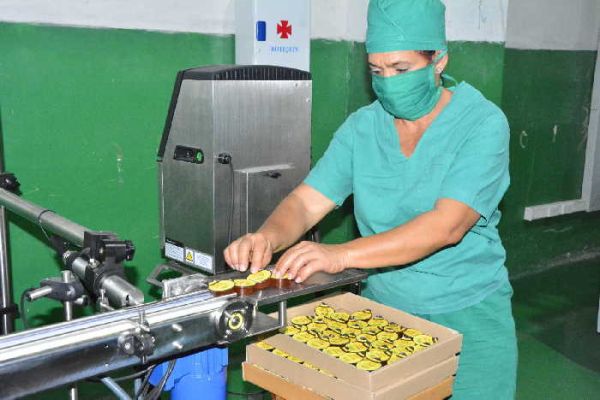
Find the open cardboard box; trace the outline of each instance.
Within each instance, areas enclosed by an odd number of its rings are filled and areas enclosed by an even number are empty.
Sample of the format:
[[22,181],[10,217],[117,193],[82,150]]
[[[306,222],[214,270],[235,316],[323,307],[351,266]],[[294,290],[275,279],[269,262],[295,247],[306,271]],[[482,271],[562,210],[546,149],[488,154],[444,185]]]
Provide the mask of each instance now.
[[374,372],[363,371],[294,340],[286,335],[280,334],[264,340],[268,343],[334,374],[338,379],[332,378],[298,364],[265,351],[253,345],[247,346],[247,362],[260,366],[297,384],[312,388],[317,388],[320,393],[333,398],[379,399],[392,399],[405,398],[435,385],[456,372],[462,340],[462,335],[455,331],[395,309],[374,302],[362,297],[349,293],[327,297],[289,309],[287,315],[288,319],[301,315],[313,315],[315,307],[323,301],[336,309],[352,312],[367,308],[372,310],[374,315],[380,315],[389,320],[404,326],[418,329],[439,339],[437,343],[424,350]]

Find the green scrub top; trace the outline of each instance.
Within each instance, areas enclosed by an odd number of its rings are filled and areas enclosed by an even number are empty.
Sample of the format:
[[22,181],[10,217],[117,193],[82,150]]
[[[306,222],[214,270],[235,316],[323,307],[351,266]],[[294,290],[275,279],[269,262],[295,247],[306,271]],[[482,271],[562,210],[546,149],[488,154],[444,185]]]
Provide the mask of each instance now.
[[509,127],[504,113],[472,86],[463,82],[454,88],[451,100],[425,132],[412,155],[408,159],[401,151],[393,116],[386,112],[377,101],[351,114],[338,130],[324,155],[310,172],[305,182],[340,206],[351,193],[354,197],[354,213],[361,236],[370,236],[393,229],[432,209],[438,199],[447,198],[463,202],[482,216],[459,244],[441,250],[420,261],[408,266],[382,268],[371,271],[363,294],[377,301],[412,313],[433,314],[456,311],[478,303],[508,280],[505,265],[505,252],[497,230],[500,214],[498,205],[509,185]]

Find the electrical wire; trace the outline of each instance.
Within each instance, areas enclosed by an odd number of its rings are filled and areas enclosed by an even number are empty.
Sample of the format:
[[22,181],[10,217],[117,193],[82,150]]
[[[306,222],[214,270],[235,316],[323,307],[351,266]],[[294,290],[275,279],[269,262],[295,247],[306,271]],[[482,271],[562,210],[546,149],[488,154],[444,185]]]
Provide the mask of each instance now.
[[44,214],[48,212],[52,212],[53,213],[55,211],[48,209],[44,209],[38,214],[37,218],[37,222],[39,227],[49,243],[52,244],[51,240],[49,236],[44,228],[42,224],[41,219]]
[[111,378],[116,382],[119,382],[138,378],[144,375],[148,372],[150,371],[151,367],[150,367],[146,369],[145,370],[134,373],[127,375],[115,378]]
[[158,385],[153,388],[148,395],[148,400],[155,400],[159,399],[162,392],[167,382],[175,367],[176,360],[171,360],[168,364],[167,370],[164,375],[159,382]]
[[[115,382],[120,382],[124,381],[138,378],[145,375],[147,373],[154,367],[152,366],[151,366],[142,371],[123,376],[112,378],[111,379]],[[92,378],[85,379],[88,381],[96,383],[102,383],[101,378],[94,377]]]
[[150,377],[152,373],[156,367],[156,365],[154,365],[149,368],[147,373],[144,379],[141,384],[139,389],[137,393],[135,393],[135,400],[139,399],[143,394],[145,397],[145,393],[147,389],[149,382]]

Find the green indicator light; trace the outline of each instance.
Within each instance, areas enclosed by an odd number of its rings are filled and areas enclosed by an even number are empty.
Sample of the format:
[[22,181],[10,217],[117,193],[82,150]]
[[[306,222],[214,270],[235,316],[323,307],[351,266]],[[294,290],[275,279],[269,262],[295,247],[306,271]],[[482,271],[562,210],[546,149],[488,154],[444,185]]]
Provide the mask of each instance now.
[[195,156],[196,160],[198,163],[202,163],[204,158],[204,156],[202,152],[200,151],[198,151]]

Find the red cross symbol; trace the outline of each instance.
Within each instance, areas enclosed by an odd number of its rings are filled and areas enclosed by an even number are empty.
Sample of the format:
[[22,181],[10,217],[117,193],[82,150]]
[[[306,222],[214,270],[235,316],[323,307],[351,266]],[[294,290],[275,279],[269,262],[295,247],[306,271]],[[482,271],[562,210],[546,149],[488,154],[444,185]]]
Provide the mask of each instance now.
[[279,37],[282,39],[288,39],[292,34],[292,25],[289,25],[289,21],[287,20],[281,20],[281,24],[277,24],[277,34],[281,36]]

